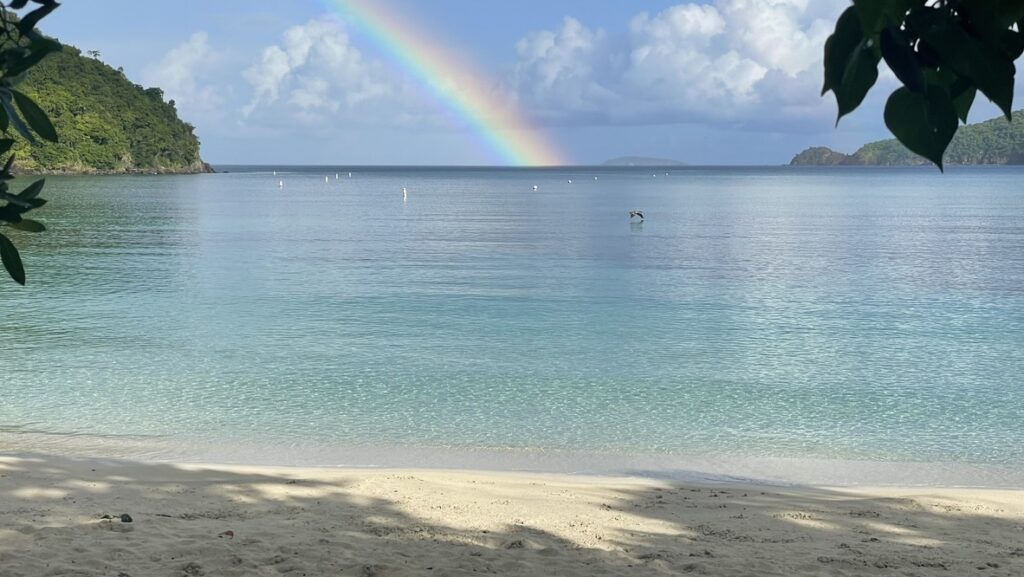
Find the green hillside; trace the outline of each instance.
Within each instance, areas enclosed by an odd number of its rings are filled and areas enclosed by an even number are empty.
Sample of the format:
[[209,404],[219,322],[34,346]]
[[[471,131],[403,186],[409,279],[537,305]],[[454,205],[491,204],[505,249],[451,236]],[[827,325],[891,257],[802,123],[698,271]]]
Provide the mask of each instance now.
[[[944,155],[944,165],[1002,164],[1024,164],[1024,109],[1013,113],[1016,122],[1008,122],[1002,117],[971,125],[960,127]],[[895,138],[866,144],[850,156],[824,147],[810,148],[800,153],[791,161],[790,165],[869,165],[892,166],[931,164],[926,160],[905,149]]]
[[16,170],[21,173],[203,172],[210,169],[200,159],[199,143],[191,125],[178,119],[173,102],[165,103],[162,91],[157,88],[146,89],[131,82],[122,73],[96,59],[83,56],[78,49],[66,45],[62,51],[48,56],[30,71],[18,88],[32,98],[47,112],[59,135],[59,143],[43,143],[33,146],[20,139],[14,150],[17,155]]

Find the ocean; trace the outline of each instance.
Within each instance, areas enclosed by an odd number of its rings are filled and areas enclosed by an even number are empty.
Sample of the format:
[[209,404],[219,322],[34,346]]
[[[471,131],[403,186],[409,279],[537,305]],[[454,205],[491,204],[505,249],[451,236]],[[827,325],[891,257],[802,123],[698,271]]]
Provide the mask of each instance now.
[[9,231],[27,263],[29,286],[0,281],[0,449],[100,452],[116,456],[314,465],[465,464],[458,455],[511,455],[565,462],[586,454],[589,471],[596,462],[673,463],[676,468],[710,459],[829,463],[911,463],[1022,472],[1024,456],[1024,169],[1011,167],[891,168],[559,168],[221,167],[218,174],[182,176],[50,177],[42,195],[50,204],[36,213],[50,230],[38,235]]

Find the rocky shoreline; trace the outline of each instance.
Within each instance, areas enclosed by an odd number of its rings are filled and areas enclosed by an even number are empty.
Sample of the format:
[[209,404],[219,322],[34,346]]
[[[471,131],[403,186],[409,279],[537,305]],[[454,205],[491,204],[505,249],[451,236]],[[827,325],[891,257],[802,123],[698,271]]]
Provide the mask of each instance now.
[[19,176],[71,176],[94,175],[156,175],[179,174],[204,174],[217,172],[209,163],[203,162],[184,167],[151,167],[143,168],[131,167],[115,170],[107,170],[88,167],[71,167],[56,169],[19,169],[15,166],[14,175]]

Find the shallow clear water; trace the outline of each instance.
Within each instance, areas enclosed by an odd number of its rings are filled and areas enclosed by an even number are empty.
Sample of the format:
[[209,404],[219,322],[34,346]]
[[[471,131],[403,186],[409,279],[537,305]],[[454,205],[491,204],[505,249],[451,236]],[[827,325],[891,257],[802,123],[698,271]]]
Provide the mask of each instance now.
[[[219,444],[558,449],[600,452],[1022,464],[1024,454],[1024,169],[952,169],[944,176],[931,169],[661,169],[500,170],[496,169],[386,169],[310,168],[232,173],[211,175],[49,178],[44,195],[51,203],[38,213],[51,229],[42,235],[14,234],[29,268],[29,287],[0,282],[0,420],[7,430],[79,435],[155,435],[182,445]],[[646,222],[630,223],[627,212],[644,209]]]

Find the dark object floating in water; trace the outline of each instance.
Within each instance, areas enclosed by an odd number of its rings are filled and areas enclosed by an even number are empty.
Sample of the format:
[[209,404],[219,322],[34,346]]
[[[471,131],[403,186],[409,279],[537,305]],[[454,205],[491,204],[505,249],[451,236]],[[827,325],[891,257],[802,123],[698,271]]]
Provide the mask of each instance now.
[[635,217],[639,217],[642,222],[644,220],[644,216],[641,210],[631,210],[629,213],[630,219],[634,218]]
[[122,523],[129,523],[133,522],[133,521],[132,517],[128,514],[126,513],[119,516]]

